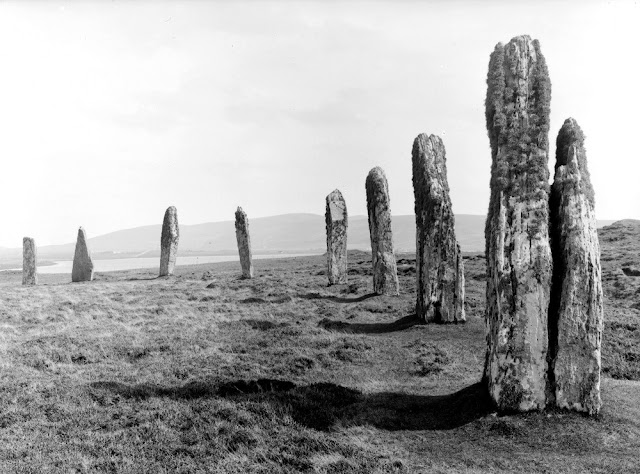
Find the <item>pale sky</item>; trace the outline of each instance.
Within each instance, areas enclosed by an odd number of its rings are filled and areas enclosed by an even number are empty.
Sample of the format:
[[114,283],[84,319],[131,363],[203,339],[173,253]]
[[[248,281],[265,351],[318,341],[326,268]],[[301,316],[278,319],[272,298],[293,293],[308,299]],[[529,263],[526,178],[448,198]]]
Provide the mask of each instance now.
[[350,215],[366,214],[365,177],[372,167],[381,166],[388,175],[392,214],[412,214],[411,147],[417,133],[439,134],[444,140],[454,214],[485,214],[488,205],[491,158],[484,117],[487,65],[495,44],[525,33],[540,41],[552,82],[550,168],[555,160],[555,138],[565,118],[574,117],[585,131],[588,162],[596,194],[596,214],[599,219],[640,218],[640,155],[638,148],[640,97],[640,7],[637,2],[441,1],[314,2],[202,1],[0,2],[0,155],[3,164],[0,182],[3,216],[0,246],[21,247],[23,235],[34,237],[38,245],[73,242],[80,224],[90,237],[125,228],[161,223],[166,207],[176,205],[181,225],[233,219],[236,207],[241,204],[250,218],[297,212],[324,214],[325,196],[337,187],[344,193]]

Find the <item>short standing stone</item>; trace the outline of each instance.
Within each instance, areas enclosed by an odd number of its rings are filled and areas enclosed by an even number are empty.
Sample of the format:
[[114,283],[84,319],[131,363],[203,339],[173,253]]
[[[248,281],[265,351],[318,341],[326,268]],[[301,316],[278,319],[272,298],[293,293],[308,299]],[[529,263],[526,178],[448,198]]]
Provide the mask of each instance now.
[[498,44],[490,59],[487,80],[486,121],[492,152],[490,204],[485,229],[487,269],[486,308],[487,351],[483,378],[493,401],[501,411],[525,411],[545,408],[547,400],[547,381],[548,315],[552,265],[548,225],[549,218],[548,151],[549,112],[551,87],[545,61],[538,42],[526,35],[514,38],[506,45]]
[[329,285],[347,283],[347,239],[348,217],[346,205],[345,201],[340,191],[337,188],[326,197],[326,207],[325,216],[326,230],[327,252],[328,273]]
[[599,244],[596,227],[594,196],[587,165],[583,134],[575,119],[566,120],[559,133],[557,141],[555,176],[550,195],[551,241],[554,265],[549,322],[552,378],[556,405],[561,408],[596,414],[601,407],[600,388],[601,344],[603,328],[603,295]]
[[85,230],[80,226],[78,233],[72,269],[72,282],[91,281],[93,278],[94,268],[89,249]]
[[235,225],[237,242],[243,278],[252,278],[254,274],[254,271],[252,263],[252,258],[248,219],[246,214],[241,207],[238,207],[235,216]]
[[421,134],[414,140],[412,156],[416,220],[416,267],[417,293],[416,314],[424,321],[447,322],[465,322],[464,299],[464,270],[459,246],[456,240],[455,223],[450,197],[447,177],[445,149],[442,140],[434,135]]
[[383,170],[379,167],[375,167],[369,173],[366,179],[366,188],[368,215],[372,252],[373,274],[373,287],[375,294],[398,295],[399,291],[396,262],[393,246],[389,192],[387,180]]
[[178,224],[177,211],[174,206],[170,206],[166,211],[164,217],[161,236],[161,246],[160,269],[159,276],[165,276],[172,275],[174,271],[176,261],[179,238],[179,228]]
[[23,274],[22,285],[37,285],[37,250],[34,239],[29,237],[23,237]]

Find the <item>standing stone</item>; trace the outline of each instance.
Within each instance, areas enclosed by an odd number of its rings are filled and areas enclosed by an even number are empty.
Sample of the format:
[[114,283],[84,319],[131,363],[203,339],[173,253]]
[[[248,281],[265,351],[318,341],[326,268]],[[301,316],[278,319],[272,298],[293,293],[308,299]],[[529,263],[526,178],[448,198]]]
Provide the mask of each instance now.
[[175,267],[179,238],[179,229],[177,215],[177,211],[174,206],[170,206],[166,211],[164,217],[161,236],[161,248],[160,269],[159,276],[165,276],[172,275]]
[[346,205],[345,201],[340,191],[337,188],[326,197],[326,209],[325,214],[328,268],[328,277],[330,285],[339,284],[345,284],[347,281],[347,239],[348,217]]
[[80,226],[78,233],[72,269],[72,282],[91,281],[93,278],[94,268],[89,249],[85,230]]
[[246,213],[242,209],[241,207],[238,207],[235,216],[235,225],[237,242],[243,278],[252,278],[254,274],[253,268],[249,229],[249,224]]
[[37,250],[34,239],[29,237],[23,237],[23,272],[22,285],[37,285]]
[[414,141],[412,155],[416,221],[416,268],[417,292],[416,315],[423,320],[444,323],[465,322],[464,302],[464,272],[460,248],[455,235],[455,222],[449,192],[447,176],[445,148],[441,139],[434,135],[420,134]]
[[379,167],[375,167],[369,173],[366,179],[366,189],[369,227],[372,251],[373,275],[373,287],[375,293],[387,295],[399,295],[399,286],[395,255],[393,249],[390,204],[387,180],[383,170]]
[[506,45],[499,43],[491,55],[487,80],[486,121],[492,151],[491,186],[490,202],[485,230],[487,267],[486,310],[487,351],[483,379],[494,402],[500,411],[525,411],[544,408],[546,401],[548,331],[548,316],[552,265],[548,224],[549,219],[548,148],[550,85],[546,64],[538,42],[526,35],[514,38]]
[[551,374],[556,406],[596,415],[601,407],[600,389],[601,345],[603,326],[603,291],[602,287],[599,244],[596,227],[594,194],[588,170],[582,130],[574,119],[570,118],[564,122],[557,139],[555,174],[550,196],[551,234],[551,243],[554,260],[553,279],[549,317]]

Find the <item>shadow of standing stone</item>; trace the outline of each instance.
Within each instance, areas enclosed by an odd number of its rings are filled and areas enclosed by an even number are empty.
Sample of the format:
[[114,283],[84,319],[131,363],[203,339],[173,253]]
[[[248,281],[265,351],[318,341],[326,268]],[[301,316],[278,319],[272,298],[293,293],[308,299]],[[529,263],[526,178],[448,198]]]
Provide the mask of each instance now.
[[72,282],[92,281],[94,272],[94,267],[88,246],[85,230],[81,226],[78,231],[72,270]]
[[37,250],[34,239],[29,237],[23,237],[23,272],[22,285],[37,285]]
[[178,224],[177,211],[174,206],[170,206],[165,212],[161,236],[161,251],[159,276],[165,276],[172,275],[174,271],[176,261],[179,238],[179,228]]

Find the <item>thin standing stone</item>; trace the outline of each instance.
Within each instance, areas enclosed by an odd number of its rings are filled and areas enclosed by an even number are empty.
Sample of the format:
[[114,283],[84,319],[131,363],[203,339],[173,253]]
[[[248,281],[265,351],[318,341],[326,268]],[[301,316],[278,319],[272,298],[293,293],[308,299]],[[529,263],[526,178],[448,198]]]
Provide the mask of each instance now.
[[172,275],[174,271],[176,261],[179,238],[179,228],[178,224],[177,211],[174,206],[170,206],[166,211],[164,217],[161,236],[161,248],[160,269],[159,276],[165,276]]
[[379,167],[375,167],[368,174],[365,185],[367,198],[368,218],[372,251],[373,277],[373,288],[375,293],[382,295],[399,295],[399,287],[396,262],[393,246],[389,192],[387,180],[383,170]]
[[22,285],[37,285],[38,278],[37,277],[37,248],[34,239],[29,237],[23,237],[23,274]]
[[92,281],[94,274],[94,267],[88,246],[88,243],[85,230],[81,227],[79,227],[72,269],[72,282]]
[[487,351],[483,378],[491,397],[500,411],[524,411],[542,409],[546,404],[547,377],[548,319],[552,262],[549,240],[549,189],[548,152],[549,112],[551,88],[545,60],[541,53],[539,43],[528,36],[514,37],[507,45],[498,44],[491,56],[487,80],[486,121],[492,152],[490,205],[485,227],[487,269],[486,308]]
[[456,239],[454,218],[447,179],[446,157],[444,145],[440,137],[434,135],[420,134],[414,141],[412,155],[416,221],[416,273],[417,293],[416,312],[417,316],[427,322],[456,323],[465,321],[464,298],[464,270],[460,247]]
[[587,163],[583,132],[575,120],[569,117],[558,134],[554,183],[551,189],[550,207],[551,221],[551,241],[554,264],[551,304],[549,315],[551,374],[556,407],[597,415],[601,406],[600,387],[601,345],[603,329],[603,292],[601,276],[600,253],[596,224],[594,192],[590,180]]
[[330,285],[339,284],[345,284],[347,281],[347,239],[348,217],[346,203],[340,191],[337,189],[326,196],[326,209],[325,213],[327,252],[328,277]]
[[252,256],[249,229],[249,222],[246,214],[241,207],[238,207],[235,216],[235,225],[237,242],[242,272],[242,277],[248,279],[253,277],[254,273],[254,269],[252,263]]

